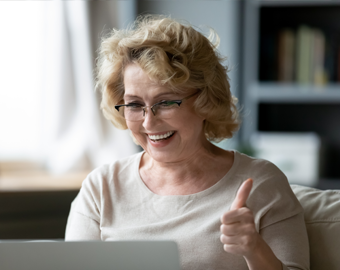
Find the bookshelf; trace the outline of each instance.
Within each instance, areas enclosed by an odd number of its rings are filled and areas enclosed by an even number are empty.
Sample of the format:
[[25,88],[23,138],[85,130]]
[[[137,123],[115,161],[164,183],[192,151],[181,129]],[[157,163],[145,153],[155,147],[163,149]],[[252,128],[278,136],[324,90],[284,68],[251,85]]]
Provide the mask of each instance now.
[[242,65],[241,85],[242,91],[241,102],[244,106],[243,115],[243,125],[241,131],[241,140],[245,145],[249,143],[251,136],[258,131],[283,132],[315,132],[320,136],[323,147],[323,163],[320,175],[320,188],[335,188],[340,186],[340,49],[340,1],[334,0],[296,0],[292,1],[268,0],[244,0],[243,12]]

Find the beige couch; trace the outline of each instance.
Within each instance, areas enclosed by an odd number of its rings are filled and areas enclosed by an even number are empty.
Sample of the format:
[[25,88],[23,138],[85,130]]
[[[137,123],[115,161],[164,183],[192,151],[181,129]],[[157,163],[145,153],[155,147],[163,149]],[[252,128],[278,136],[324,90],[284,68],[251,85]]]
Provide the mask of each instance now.
[[312,188],[295,185],[291,185],[293,191],[302,205],[305,211],[305,220],[309,238],[310,250],[310,256],[311,270],[340,270],[340,190],[328,190],[324,191]]

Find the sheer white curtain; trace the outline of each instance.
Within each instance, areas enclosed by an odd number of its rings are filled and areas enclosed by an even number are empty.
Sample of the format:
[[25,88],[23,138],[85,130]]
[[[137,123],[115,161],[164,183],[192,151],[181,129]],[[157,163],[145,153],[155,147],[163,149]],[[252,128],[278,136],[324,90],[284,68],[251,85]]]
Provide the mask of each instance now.
[[[90,4],[86,1],[53,1],[45,3],[45,41],[43,54],[45,59],[44,64],[45,68],[43,94],[43,146],[46,165],[52,172],[61,173],[83,168],[94,167],[107,163],[136,152],[138,148],[133,144],[128,131],[121,131],[114,128],[102,119],[98,101],[94,92],[92,44],[91,40],[90,13]],[[118,15],[120,10],[111,8],[112,16]],[[131,13],[135,10],[126,10]],[[130,5],[131,1],[127,1]]]
[[41,78],[43,57],[41,53],[43,46],[43,34],[42,30],[43,20],[43,11],[41,3],[37,2],[0,1],[0,34],[1,38],[0,47],[0,161],[8,161],[29,159],[34,161],[41,159],[40,146],[41,139],[40,134],[41,94],[42,90]]

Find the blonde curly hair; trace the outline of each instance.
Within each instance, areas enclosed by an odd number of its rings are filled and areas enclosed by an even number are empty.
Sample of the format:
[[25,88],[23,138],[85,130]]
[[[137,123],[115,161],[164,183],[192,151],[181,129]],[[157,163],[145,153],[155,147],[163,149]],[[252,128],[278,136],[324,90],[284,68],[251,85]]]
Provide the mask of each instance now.
[[97,63],[97,81],[96,88],[101,90],[102,94],[101,108],[105,117],[109,120],[118,128],[127,129],[126,122],[115,109],[115,105],[124,103],[124,70],[127,65],[133,63],[138,64],[148,75],[150,79],[167,86],[174,92],[183,94],[190,89],[198,89],[199,93],[194,104],[195,113],[204,118],[204,133],[208,140],[217,142],[227,138],[231,138],[234,132],[238,130],[240,124],[238,111],[236,105],[237,99],[231,94],[227,67],[222,64],[225,59],[216,51],[219,43],[219,36],[211,29],[208,38],[193,28],[190,24],[177,21],[168,17],[162,16],[149,15],[139,17],[129,29],[121,30],[113,29],[109,36],[103,39],[99,51],[99,55]]

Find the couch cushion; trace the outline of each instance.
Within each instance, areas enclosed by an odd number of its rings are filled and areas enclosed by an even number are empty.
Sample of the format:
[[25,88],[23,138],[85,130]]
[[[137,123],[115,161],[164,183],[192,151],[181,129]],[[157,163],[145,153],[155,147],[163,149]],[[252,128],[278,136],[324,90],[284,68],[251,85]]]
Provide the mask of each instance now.
[[311,270],[340,270],[340,190],[328,190],[324,191],[313,188],[295,185],[291,185],[293,191],[297,197],[304,209],[305,221],[309,238]]

